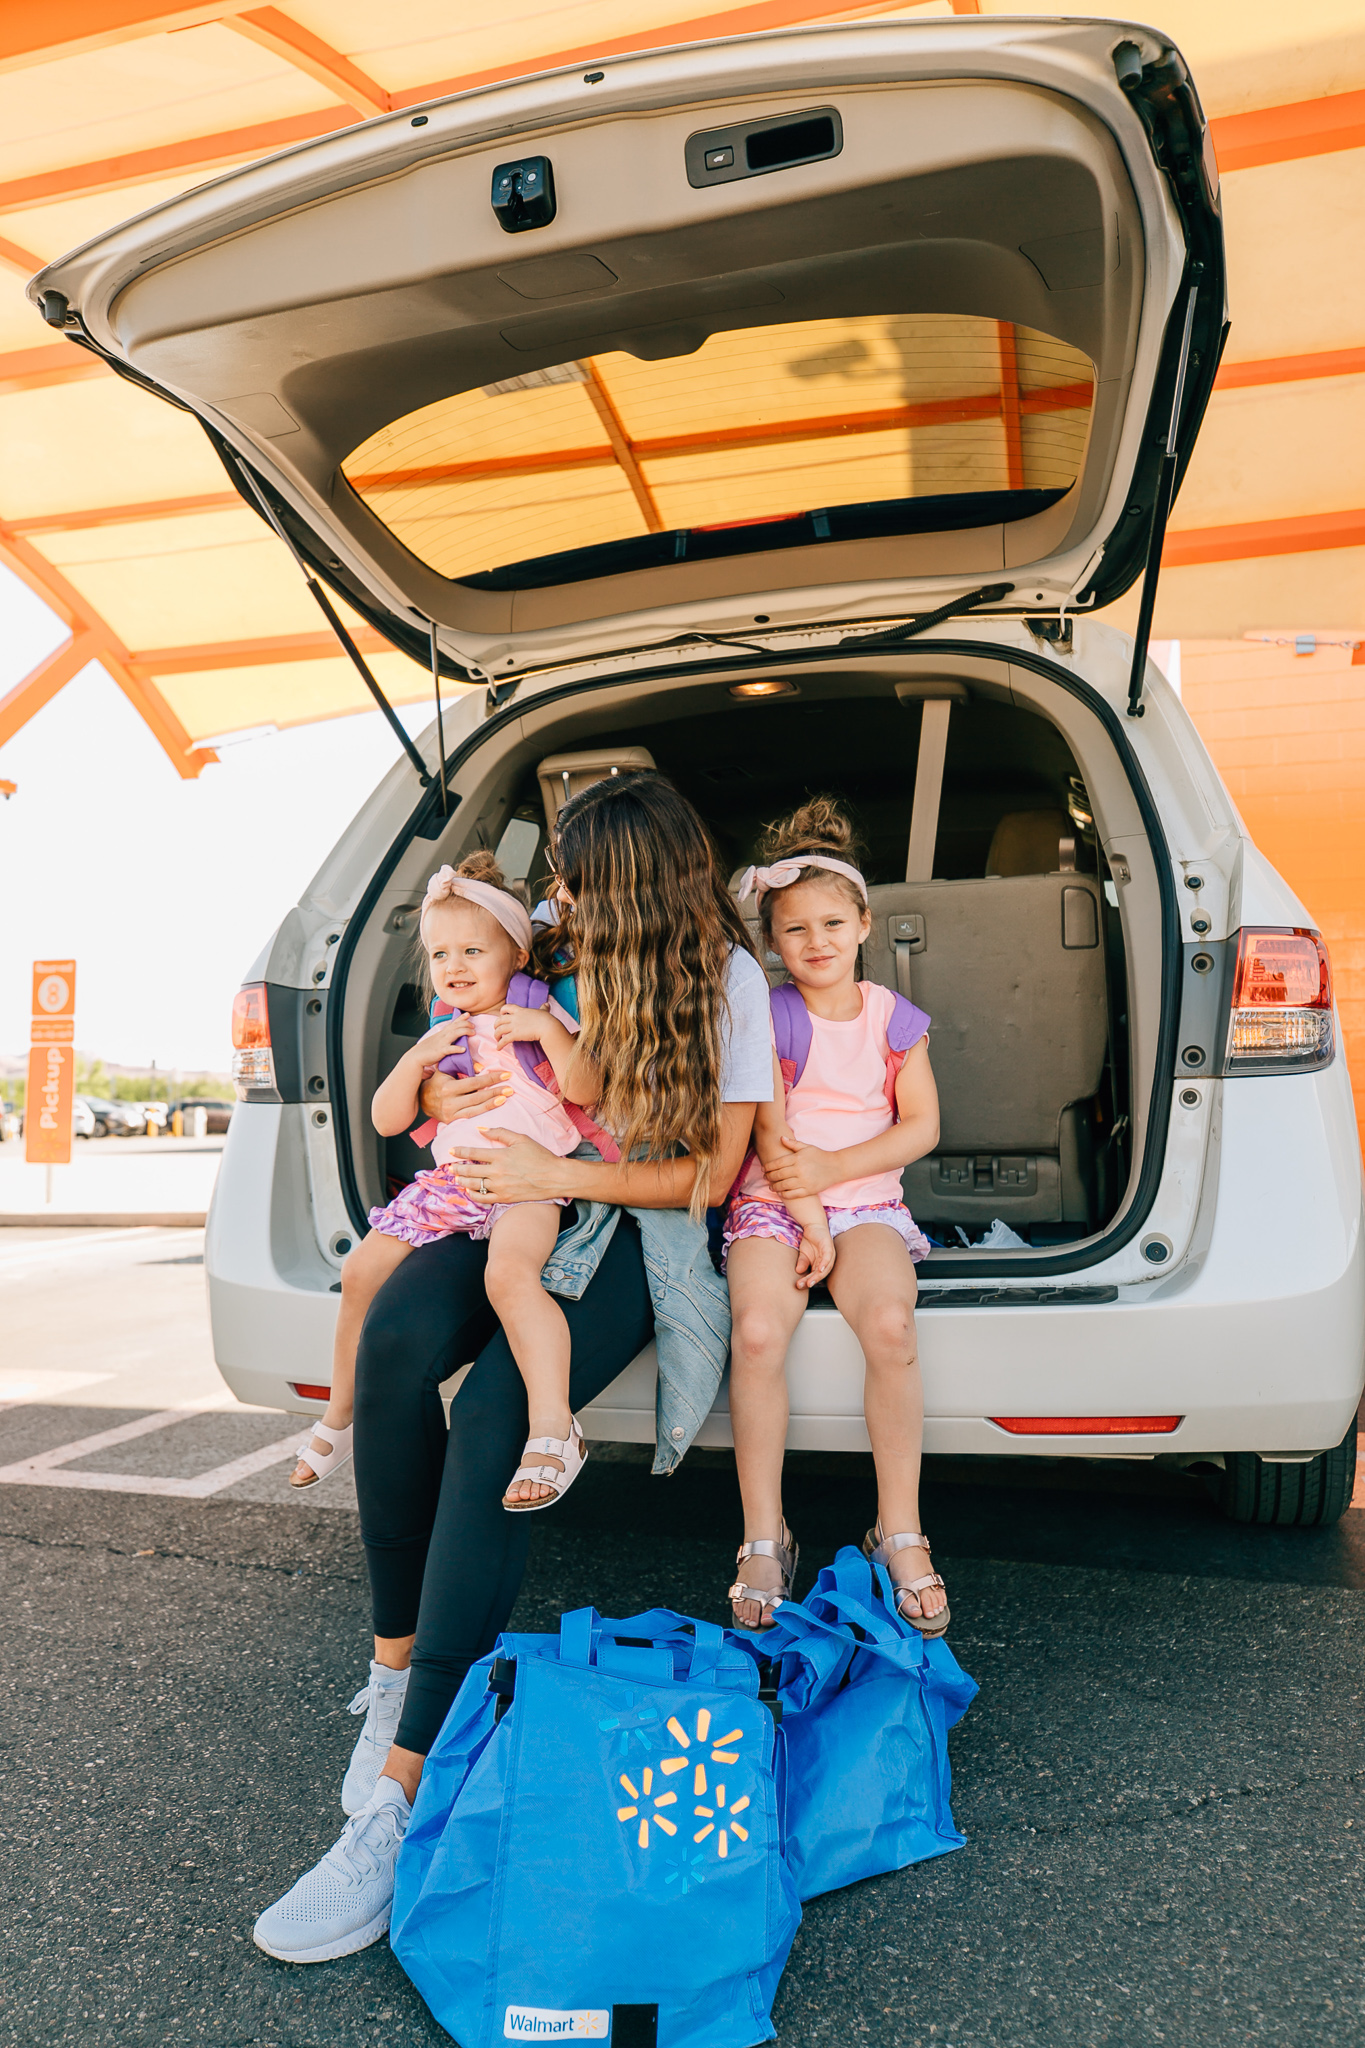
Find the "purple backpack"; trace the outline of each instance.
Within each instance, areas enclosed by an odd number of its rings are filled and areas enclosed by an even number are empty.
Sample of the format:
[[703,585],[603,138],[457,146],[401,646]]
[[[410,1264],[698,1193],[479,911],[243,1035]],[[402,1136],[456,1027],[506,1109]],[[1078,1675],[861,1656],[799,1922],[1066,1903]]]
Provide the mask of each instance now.
[[[509,981],[506,1002],[517,1006],[538,1009],[548,1005],[550,991],[548,984],[518,970]],[[553,1069],[538,1044],[528,1041],[515,1041],[513,1048],[517,1060],[529,1077],[553,1093],[556,1087]],[[472,1055],[466,1040],[438,1062],[438,1071],[466,1078],[472,1077],[474,1071]],[[428,1145],[436,1134],[437,1122],[430,1118],[413,1129],[409,1134],[418,1146]],[[433,1026],[454,1014],[453,1007],[433,997],[429,1013],[429,1024]]]
[[[785,1089],[789,1091],[798,1083],[805,1069],[813,1038],[810,1014],[798,989],[788,982],[769,991],[775,1043]],[[886,1091],[889,1104],[895,1111],[895,1082],[907,1054],[930,1027],[931,1017],[897,992],[887,1030],[890,1051],[887,1063]]]
[[[554,1069],[537,1042],[517,1040],[513,1045],[515,1056],[528,1077],[552,1094],[559,1095]],[[514,1006],[536,1009],[547,1007],[550,999],[549,984],[520,970],[511,976],[505,1001]],[[561,1100],[561,1106],[580,1133],[596,1145],[603,1159],[609,1163],[619,1162],[620,1154],[615,1142],[576,1104]],[[438,1063],[438,1071],[467,1078],[472,1077],[474,1071],[472,1055],[466,1040]],[[411,1139],[419,1146],[429,1145],[438,1128],[436,1120],[430,1118],[410,1131]],[[453,1008],[433,998],[428,1019],[432,1026],[453,1015]]]

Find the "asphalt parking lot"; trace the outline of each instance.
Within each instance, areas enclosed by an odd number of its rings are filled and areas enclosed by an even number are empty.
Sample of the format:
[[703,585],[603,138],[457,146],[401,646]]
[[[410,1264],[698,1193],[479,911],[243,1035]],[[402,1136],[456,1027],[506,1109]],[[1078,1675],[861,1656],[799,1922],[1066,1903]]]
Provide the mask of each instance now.
[[[894,2048],[1090,2048],[1090,2044],[1359,2044],[1364,2026],[1360,1625],[1365,1594],[1365,1509],[1325,1532],[1245,1530],[1221,1520],[1197,1483],[1138,1465],[975,1467],[935,1466],[924,1508],[957,1615],[950,1641],[982,1692],[951,1740],[962,1852],[810,1904],[777,2003],[780,2048],[852,2041]],[[3,2048],[154,2048],[197,2040],[232,2048],[355,2048],[446,2041],[385,1947],[308,1971],[272,1962],[250,1944],[252,1917],[336,1836],[339,1782],[357,1725],[344,1711],[368,1658],[364,1575],[348,1482],[302,1502],[287,1491],[289,1418],[233,1404],[213,1370],[202,1301],[201,1234],[191,1231],[0,1233],[6,1347],[0,1371],[0,1552],[6,1632],[0,1889],[9,1907],[0,1981]],[[723,1454],[694,1454],[672,1482],[651,1481],[637,1455],[598,1455],[562,1509],[539,1520],[517,1627],[539,1628],[588,1600],[614,1613],[655,1601],[720,1616],[733,1553],[737,1493]],[[871,1495],[861,1461],[795,1459],[788,1508],[810,1567],[866,1527]]]

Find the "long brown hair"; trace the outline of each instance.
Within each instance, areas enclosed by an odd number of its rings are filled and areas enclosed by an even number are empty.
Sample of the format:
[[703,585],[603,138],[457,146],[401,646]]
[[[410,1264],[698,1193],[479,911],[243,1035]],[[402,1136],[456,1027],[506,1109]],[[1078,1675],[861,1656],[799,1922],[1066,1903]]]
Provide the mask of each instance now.
[[698,1166],[690,1213],[701,1215],[720,1138],[720,1068],[724,1026],[728,1019],[726,976],[731,947],[751,950],[748,931],[725,886],[713,845],[698,812],[664,776],[637,770],[594,783],[564,804],[554,827],[554,866],[575,904],[561,927],[537,946],[541,961],[558,960],[557,973],[576,973],[584,1049],[596,1060],[603,1080],[596,1114],[616,1137],[624,1156],[668,1157],[683,1144]]

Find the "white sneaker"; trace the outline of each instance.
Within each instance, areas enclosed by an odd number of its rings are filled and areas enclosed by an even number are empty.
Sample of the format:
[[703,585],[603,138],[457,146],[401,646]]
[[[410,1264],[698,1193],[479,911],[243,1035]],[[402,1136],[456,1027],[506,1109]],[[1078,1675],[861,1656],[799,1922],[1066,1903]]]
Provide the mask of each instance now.
[[379,1940],[389,1929],[396,1860],[412,1811],[398,1782],[381,1777],[366,1808],[349,1820],[335,1846],[282,1897],[259,1917],[252,1932],[256,1945],[274,1958],[295,1963],[326,1962],[361,1950]]
[[372,1660],[369,1683],[354,1696],[348,1712],[366,1716],[343,1781],[340,1803],[345,1814],[356,1815],[369,1803],[397,1732],[410,1674],[408,1670],[395,1671]]

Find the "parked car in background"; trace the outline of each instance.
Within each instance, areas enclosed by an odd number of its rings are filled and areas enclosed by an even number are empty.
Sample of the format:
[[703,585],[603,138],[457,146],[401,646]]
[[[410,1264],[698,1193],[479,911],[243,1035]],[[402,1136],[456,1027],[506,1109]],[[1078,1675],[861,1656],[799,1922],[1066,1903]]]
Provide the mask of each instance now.
[[142,1118],[144,1131],[149,1125],[160,1129],[167,1129],[169,1124],[169,1105],[163,1102],[144,1102],[129,1106]]
[[85,1098],[77,1097],[73,1100],[72,1127],[74,1137],[89,1139],[96,1135],[96,1119],[93,1109]]
[[182,1112],[188,1130],[191,1114],[198,1109],[204,1109],[207,1113],[207,1134],[226,1134],[236,1103],[228,1100],[191,1097],[178,1100],[169,1106],[172,1115],[177,1111]]
[[76,1099],[86,1104],[93,1114],[94,1128],[91,1135],[96,1137],[141,1135],[145,1130],[145,1120],[138,1105],[90,1097],[80,1097]]

